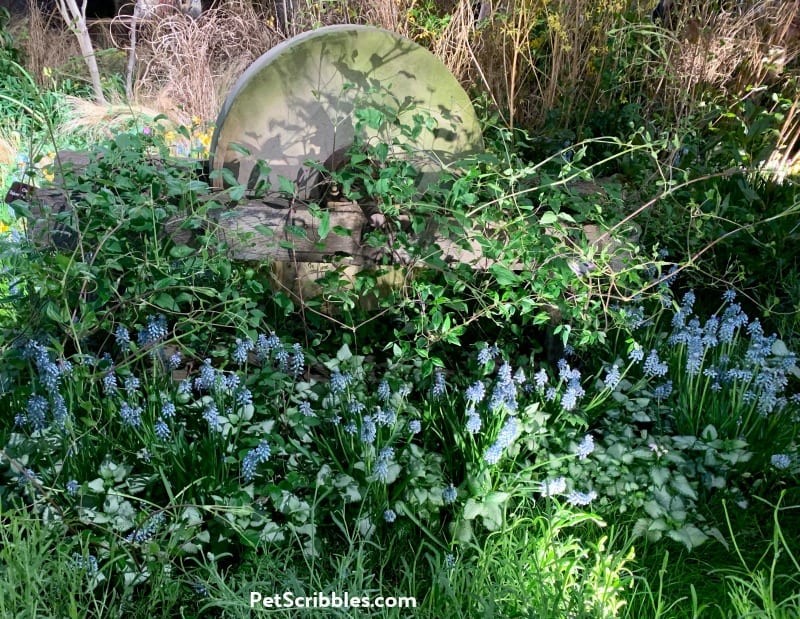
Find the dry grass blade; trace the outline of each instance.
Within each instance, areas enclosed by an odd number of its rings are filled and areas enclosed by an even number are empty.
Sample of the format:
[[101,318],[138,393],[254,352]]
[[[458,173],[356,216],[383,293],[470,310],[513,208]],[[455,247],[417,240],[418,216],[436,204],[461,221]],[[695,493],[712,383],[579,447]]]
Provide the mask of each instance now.
[[237,0],[205,12],[197,21],[180,14],[141,21],[137,54],[139,58],[139,73],[135,88],[137,98],[162,108],[167,107],[178,109],[186,119],[194,116],[207,121],[214,119],[221,105],[221,100],[241,73],[254,60],[281,40],[282,36],[250,3]]
[[[59,127],[59,132],[66,134],[80,133],[88,138],[100,139],[110,137],[114,133],[129,127],[134,124],[152,124],[156,117],[163,114],[162,110],[143,106],[120,103],[115,103],[107,105],[100,105],[92,101],[68,95],[65,99],[65,114],[67,118]],[[183,117],[173,114],[171,119],[167,113],[168,120],[162,123],[166,129],[183,123]]]

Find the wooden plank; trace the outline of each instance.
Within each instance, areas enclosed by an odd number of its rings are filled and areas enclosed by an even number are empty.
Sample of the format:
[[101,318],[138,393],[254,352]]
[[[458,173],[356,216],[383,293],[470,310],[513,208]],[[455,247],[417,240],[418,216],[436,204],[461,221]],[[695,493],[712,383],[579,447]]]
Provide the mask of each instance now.
[[[363,230],[367,223],[360,207],[353,202],[339,203],[328,210],[330,229],[326,237],[322,239],[319,232],[320,221],[303,205],[279,208],[256,202],[250,202],[219,213],[217,219],[220,235],[229,245],[233,259],[253,261],[272,260],[291,262],[329,262],[344,258],[349,264],[363,264],[367,259],[362,254],[361,239]],[[349,231],[348,235],[335,230]]]
[[[236,260],[323,263],[333,262],[350,265],[375,265],[387,254],[394,264],[409,264],[412,258],[402,251],[392,252],[362,244],[363,235],[369,227],[367,217],[356,202],[336,202],[328,205],[329,231],[324,239],[319,236],[320,219],[314,216],[306,205],[280,207],[257,201],[244,202],[232,208],[212,211],[212,221],[218,225],[217,233],[228,245],[231,258]],[[68,226],[71,219],[71,202],[63,190],[56,188],[37,188],[16,184],[6,197],[8,203],[18,200],[25,202],[31,214],[31,225],[28,230],[32,240],[39,245],[50,245],[62,250],[74,249],[78,235]],[[486,269],[494,262],[482,256],[481,246],[475,239],[467,240],[465,248],[457,241],[434,234],[416,239],[417,246],[430,247],[432,252],[434,243],[440,247],[444,262],[462,262],[470,264],[477,269]],[[166,228],[176,243],[191,243],[191,231],[182,229],[179,220],[169,221]]]

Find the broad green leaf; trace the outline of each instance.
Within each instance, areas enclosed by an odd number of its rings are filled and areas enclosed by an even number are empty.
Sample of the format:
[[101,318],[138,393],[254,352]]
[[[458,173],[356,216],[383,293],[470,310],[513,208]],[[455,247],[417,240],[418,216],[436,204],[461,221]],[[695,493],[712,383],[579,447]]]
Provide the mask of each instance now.
[[472,498],[467,500],[467,501],[464,507],[464,518],[467,520],[473,520],[479,516],[484,514],[484,506],[479,502]]
[[702,438],[707,441],[713,441],[717,439],[718,435],[716,428],[713,425],[709,424],[702,430],[701,435]]
[[507,501],[511,494],[504,492],[491,492],[485,497],[484,502],[487,505],[497,506],[501,505]]
[[709,537],[694,525],[686,525],[680,529],[669,531],[667,534],[670,538],[680,543],[682,543],[690,550],[697,547],[707,540]]
[[471,541],[473,537],[473,528],[470,520],[461,520],[455,528],[454,537],[456,541],[463,543],[467,543]]
[[94,492],[101,493],[105,491],[104,480],[101,478],[96,478],[87,484],[88,488]]
[[47,318],[55,322],[67,323],[70,322],[69,315],[65,312],[65,308],[61,307],[53,302],[47,302],[45,306],[45,314]]
[[789,349],[783,341],[779,339],[776,339],[772,346],[772,354],[781,357],[787,357],[790,353]]
[[543,225],[550,225],[554,223],[558,220],[558,215],[552,211],[548,211],[541,216],[538,222]]
[[179,307],[175,301],[174,297],[172,295],[162,292],[153,297],[152,302],[157,306],[170,311],[178,311]]
[[349,360],[354,356],[350,350],[348,345],[344,344],[337,352],[336,357],[340,362],[344,362]]
[[308,239],[308,234],[306,229],[300,226],[292,225],[286,225],[285,229],[287,233],[302,239]]
[[187,245],[176,245],[170,249],[169,253],[171,257],[176,258],[184,258],[190,255],[196,251]]
[[239,184],[232,186],[229,190],[229,195],[232,200],[238,202],[244,197],[246,189],[244,185]]
[[491,531],[499,529],[503,521],[501,508],[495,505],[484,504],[483,517],[483,523],[486,528]]
[[506,267],[498,263],[494,263],[489,269],[501,286],[513,286],[520,282],[520,277]]
[[[250,151],[243,146],[237,143],[228,143],[228,147],[235,152],[246,157],[250,157]],[[222,168],[225,169],[227,168]]]
[[675,474],[670,485],[682,495],[695,500],[697,499],[697,493],[685,476],[680,474]]
[[330,231],[330,211],[323,211],[321,215],[320,222],[318,229],[318,235],[320,240],[324,240],[328,235]]
[[652,500],[647,502],[642,506],[646,512],[651,518],[656,519],[661,517],[666,514],[666,509],[657,502]]
[[294,183],[288,178],[284,176],[280,175],[278,177],[279,191],[285,194],[294,195],[296,189]]
[[670,476],[669,470],[663,467],[656,467],[651,470],[651,477],[654,483],[658,486],[663,486],[668,480]]

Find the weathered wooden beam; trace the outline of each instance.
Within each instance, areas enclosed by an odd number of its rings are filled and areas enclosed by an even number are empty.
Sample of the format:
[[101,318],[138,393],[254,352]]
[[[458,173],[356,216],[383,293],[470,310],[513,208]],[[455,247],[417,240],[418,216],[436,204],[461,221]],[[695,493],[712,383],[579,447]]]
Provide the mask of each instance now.
[[329,262],[343,258],[350,264],[363,264],[369,260],[363,255],[361,242],[362,234],[367,222],[361,208],[355,202],[340,202],[328,210],[330,232],[322,239],[320,235],[320,220],[304,205],[280,208],[257,202],[248,202],[218,213],[216,217],[220,235],[229,245],[232,258],[247,261],[271,260],[291,262]]
[[[370,224],[361,207],[356,202],[336,202],[327,204],[327,234],[322,238],[320,231],[321,220],[305,205],[275,206],[256,199],[231,207],[210,212],[212,223],[218,226],[217,233],[227,244],[230,257],[235,260],[322,263],[335,262],[348,265],[375,265],[386,255],[395,264],[407,264],[411,259],[405,252],[371,247],[362,242]],[[77,233],[70,227],[72,204],[69,194],[59,187],[37,188],[16,183],[6,197],[8,203],[19,200],[25,203],[30,213],[29,235],[32,241],[41,246],[51,245],[60,250],[72,250],[77,242]],[[481,246],[475,239],[459,242],[434,233],[418,239],[417,244],[433,248],[434,243],[440,248],[444,262],[464,262],[478,269],[486,269],[494,262],[482,255]],[[166,228],[175,243],[191,243],[191,231],[182,229],[180,220],[169,221]]]
[[[210,224],[227,244],[230,257],[235,260],[295,263],[333,263],[355,266],[375,265],[388,258],[390,263],[404,265],[412,263],[412,258],[401,248],[375,248],[364,242],[366,233],[377,223],[374,217],[375,211],[350,201],[328,202],[326,210],[326,232],[320,235],[321,219],[314,214],[320,212],[302,203],[278,202],[270,203],[254,198],[229,206],[225,206],[226,192],[214,192],[200,199],[219,201],[223,207],[209,212]],[[18,200],[26,204],[29,212],[29,237],[37,244],[63,250],[74,249],[78,240],[72,208],[73,195],[64,188],[57,173],[54,183],[45,188],[37,188],[15,182],[5,199],[8,204]],[[412,241],[425,254],[427,248],[432,255],[438,247],[444,262],[467,264],[478,271],[490,268],[496,261],[485,256],[479,238],[456,239],[444,236],[433,227]],[[588,225],[582,228],[587,241],[597,249],[615,257],[611,267],[616,271],[623,270],[630,253],[616,240],[597,242],[604,237],[596,226]],[[60,150],[55,157],[59,167],[80,173],[89,165],[89,157],[84,153]],[[165,229],[174,243],[191,245],[194,232],[181,226],[183,220],[175,219],[168,222]],[[589,182],[575,181],[573,189],[580,194],[597,193],[601,187]],[[505,267],[518,271],[524,269],[524,264],[516,263]],[[544,232],[567,239],[553,227]],[[639,240],[635,230],[631,242]],[[498,225],[497,234],[503,234]]]

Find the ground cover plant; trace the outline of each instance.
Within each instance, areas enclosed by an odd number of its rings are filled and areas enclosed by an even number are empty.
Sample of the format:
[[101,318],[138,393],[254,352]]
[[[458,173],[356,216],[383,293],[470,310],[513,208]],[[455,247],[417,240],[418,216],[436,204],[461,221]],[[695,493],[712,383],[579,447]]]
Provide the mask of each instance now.
[[[790,7],[768,1],[757,14],[748,8],[675,12],[668,23],[651,21],[650,9],[571,2],[514,3],[486,13],[416,2],[362,10],[353,5],[301,7],[290,24],[274,18],[263,38],[343,19],[380,22],[431,46],[474,91],[485,124],[486,152],[447,171],[420,196],[413,189],[414,170],[375,139],[356,138],[346,167],[326,172],[349,197],[373,202],[389,223],[369,233],[366,243],[408,256],[398,284],[374,295],[382,276],[395,270],[388,250],[377,268],[351,275],[335,265],[315,282],[320,295],[306,298],[283,285],[270,264],[233,261],[218,215],[244,197],[244,187],[214,193],[200,164],[209,143],[213,76],[182,63],[168,90],[185,98],[167,115],[152,109],[169,62],[137,75],[150,109],[128,102],[112,112],[73,101],[71,118],[60,116],[64,97],[89,94],[53,67],[42,82],[30,39],[23,46],[1,31],[0,190],[17,181],[67,188],[70,207],[54,214],[18,200],[0,211],[0,611],[5,616],[252,616],[252,594],[415,598],[415,608],[271,609],[276,616],[567,617],[793,617],[800,611],[798,508],[800,380],[797,358],[797,197],[791,150],[797,122]],[[230,2],[194,23],[181,15],[142,31],[142,54],[180,44],[179,31],[209,42],[218,18],[235,40],[238,5]],[[440,248],[415,236],[433,225],[463,244],[477,244],[492,262],[487,268],[445,262]],[[366,137],[397,121],[397,109],[358,109],[357,133]],[[64,165],[54,154],[69,145],[89,153],[86,165]],[[751,55],[754,40],[759,49],[784,46],[781,61]],[[254,48],[245,44],[229,68],[241,71]],[[109,100],[124,80],[106,75]],[[403,132],[424,130],[421,114]]]

